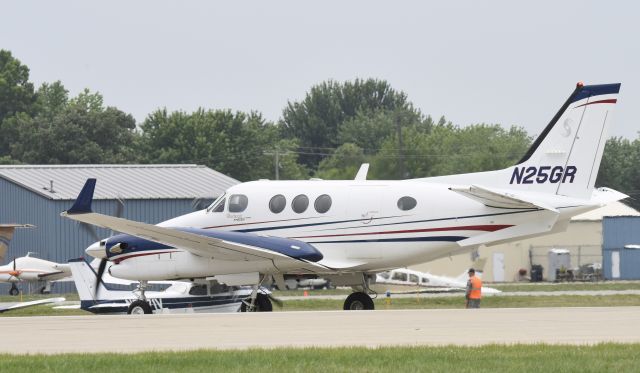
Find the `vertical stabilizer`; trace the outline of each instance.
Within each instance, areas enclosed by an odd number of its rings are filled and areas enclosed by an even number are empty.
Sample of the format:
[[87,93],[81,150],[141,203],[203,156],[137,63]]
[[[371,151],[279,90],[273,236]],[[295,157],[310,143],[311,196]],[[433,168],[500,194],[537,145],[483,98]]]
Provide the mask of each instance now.
[[575,90],[534,143],[516,167],[513,166],[509,182],[511,186],[520,189],[545,192],[585,199],[589,199],[592,193],[607,137],[608,128],[612,121],[612,117],[621,83],[583,86],[580,82]]

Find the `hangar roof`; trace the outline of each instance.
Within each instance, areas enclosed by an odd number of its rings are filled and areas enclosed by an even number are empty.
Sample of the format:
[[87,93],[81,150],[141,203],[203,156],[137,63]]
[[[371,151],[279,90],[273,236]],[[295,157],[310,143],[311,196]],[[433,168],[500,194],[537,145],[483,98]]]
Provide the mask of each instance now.
[[616,202],[610,203],[600,208],[575,216],[570,220],[575,221],[602,221],[604,216],[640,216],[640,212],[630,207],[620,201]]
[[23,187],[48,199],[61,200],[74,200],[88,178],[97,178],[94,199],[167,199],[214,198],[220,195],[229,187],[240,182],[205,166],[192,164],[156,164],[152,165],[0,165],[0,177]]

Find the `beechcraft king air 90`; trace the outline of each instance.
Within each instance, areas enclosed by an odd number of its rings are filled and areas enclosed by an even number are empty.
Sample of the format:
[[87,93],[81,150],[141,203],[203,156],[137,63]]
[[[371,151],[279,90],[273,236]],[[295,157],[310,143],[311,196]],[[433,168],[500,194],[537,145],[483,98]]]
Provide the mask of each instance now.
[[[141,281],[181,279],[214,279],[228,285],[254,285],[254,291],[247,301],[249,310],[256,302],[258,285],[270,277],[284,289],[284,278],[321,276],[338,285],[353,286],[354,292],[345,300],[344,309],[373,309],[370,286],[377,272],[424,262],[474,249],[481,245],[490,245],[565,230],[571,217],[627,196],[611,189],[594,187],[620,84],[584,85],[579,83],[568,99],[517,165],[502,170],[397,181],[366,180],[366,167],[362,167],[355,180],[329,181],[253,181],[231,187],[208,208],[153,225],[123,219],[91,212],[91,203],[96,179],[89,179],[72,207],[62,215],[74,220],[111,229],[122,233],[95,243],[87,249],[87,254],[112,262],[108,272],[116,277]],[[139,301],[145,302],[143,285]]]

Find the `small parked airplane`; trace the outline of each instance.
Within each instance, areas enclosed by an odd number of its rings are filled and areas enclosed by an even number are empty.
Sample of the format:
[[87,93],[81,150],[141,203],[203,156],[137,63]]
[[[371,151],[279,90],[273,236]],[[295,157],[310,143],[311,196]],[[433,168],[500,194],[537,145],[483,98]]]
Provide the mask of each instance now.
[[45,285],[40,289],[40,293],[45,294],[50,292],[51,285],[51,281],[59,280],[69,277],[71,274],[68,264],[61,264],[37,258],[31,256],[32,253],[28,253],[27,256],[15,258],[13,261],[0,267],[0,282],[10,282],[12,286],[9,292],[12,295],[17,295],[20,293],[15,283],[22,282],[40,282],[44,281]]
[[[466,289],[468,275],[466,271],[462,274],[455,278],[417,271],[403,268],[378,273],[376,283],[370,287],[378,293],[388,292],[395,293],[417,293],[431,291],[439,291],[462,290]],[[499,293],[502,291],[486,286],[482,286],[482,294],[494,294]],[[476,275],[481,277],[481,272],[476,270]]]
[[[15,283],[24,282],[45,282],[45,285],[39,291],[44,294],[50,292],[51,285],[51,281],[59,280],[70,276],[71,272],[67,264],[61,264],[33,257],[28,252],[27,256],[15,258],[9,263],[0,267],[0,282],[11,283],[11,287],[9,291],[10,295],[18,295],[20,292]],[[2,224],[0,227],[0,255],[5,256],[11,239],[16,228],[29,228],[33,227],[32,225],[20,224]]]
[[[98,282],[99,289],[94,291],[98,277],[93,267],[82,258],[68,261],[72,273],[74,282],[80,298],[80,309],[97,314],[122,314],[167,313],[234,312],[246,310],[245,300],[251,296],[251,288],[228,287],[215,281],[209,281],[202,283],[171,281],[155,284],[169,286],[163,291],[146,291],[147,302],[141,302],[135,291],[115,288],[119,285],[129,285],[135,282],[118,280],[106,275]],[[261,288],[258,294],[257,305],[258,311],[271,311],[270,294],[268,290]]]
[[585,85],[579,84],[518,164],[502,170],[407,180],[366,180],[367,165],[363,165],[355,180],[261,181],[248,182],[231,187],[208,208],[153,225],[92,212],[91,205],[96,179],[88,179],[72,208],[61,214],[70,219],[111,229],[122,233],[96,242],[86,249],[88,254],[101,259],[99,278],[110,261],[109,273],[115,277],[140,280],[140,302],[146,302],[145,289],[146,281],[178,279],[215,279],[228,285],[253,285],[251,306],[255,305],[260,284],[272,277],[280,288],[285,288],[285,278],[325,277],[338,286],[352,286],[356,291],[347,297],[343,309],[374,309],[374,304],[369,292],[378,272],[420,263],[473,250],[482,245],[489,245],[566,230],[571,217],[628,196],[610,189],[594,187],[620,84]]

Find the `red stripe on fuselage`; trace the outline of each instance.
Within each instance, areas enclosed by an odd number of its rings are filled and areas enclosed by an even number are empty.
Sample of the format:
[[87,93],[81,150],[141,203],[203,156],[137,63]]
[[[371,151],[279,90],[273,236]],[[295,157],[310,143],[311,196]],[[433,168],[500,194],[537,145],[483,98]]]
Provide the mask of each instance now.
[[604,99],[606,100],[602,100],[590,102],[577,106],[575,107],[578,108],[584,106],[595,104],[615,103],[617,102],[617,99]]
[[339,234],[307,236],[288,237],[293,239],[312,238],[334,237],[347,236],[381,235],[388,234],[413,233],[447,231],[470,230],[492,232],[511,227],[513,225],[477,225],[473,226],[463,226],[451,227],[433,228],[423,229],[403,230],[389,231],[373,232],[361,233]]

